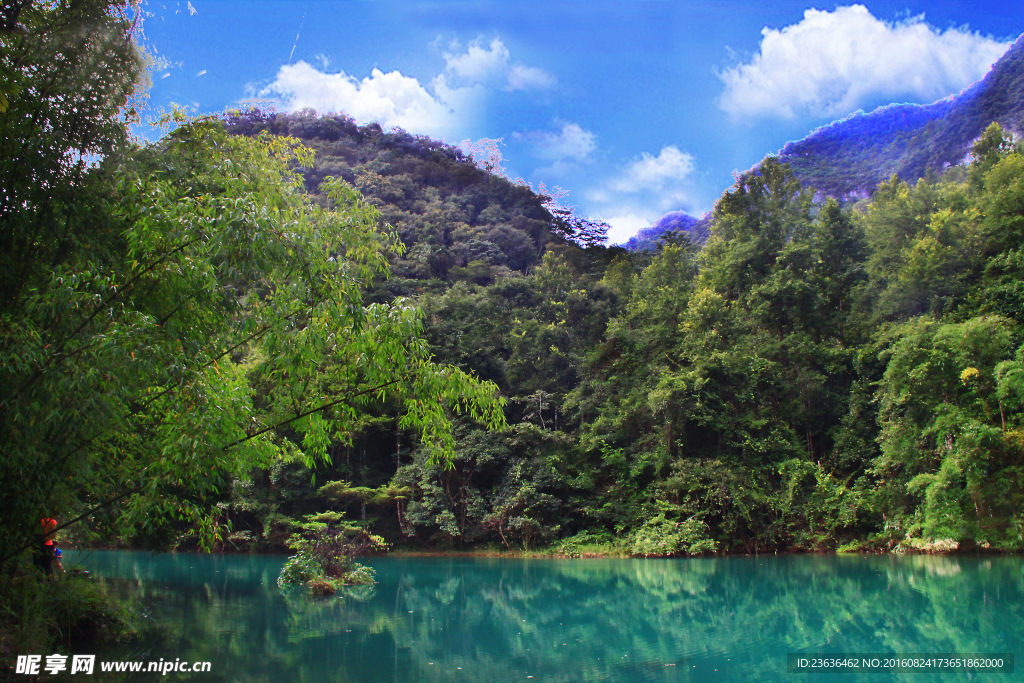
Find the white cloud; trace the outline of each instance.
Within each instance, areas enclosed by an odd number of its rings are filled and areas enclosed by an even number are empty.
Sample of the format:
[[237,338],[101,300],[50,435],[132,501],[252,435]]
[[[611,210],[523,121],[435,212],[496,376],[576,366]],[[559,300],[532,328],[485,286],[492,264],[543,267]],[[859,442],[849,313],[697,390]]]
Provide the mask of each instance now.
[[[469,44],[465,52],[459,53],[445,52],[445,72],[458,83],[493,83],[504,82],[504,89],[510,91],[552,88],[557,82],[553,75],[539,68],[511,62],[510,52],[499,37],[494,37],[489,45],[485,45],[478,39]],[[458,50],[461,45],[454,40],[449,49]]]
[[600,217],[613,227],[609,232],[609,244],[622,243],[642,228],[650,226],[668,210],[695,211],[692,193],[692,177],[696,168],[693,156],[671,145],[662,148],[657,156],[645,153],[623,165],[618,173],[584,194],[588,202],[589,213]]
[[611,216],[603,219],[611,227],[608,231],[607,243],[612,245],[625,243],[641,229],[651,226],[656,219],[655,213],[645,211],[643,214],[629,213]]
[[749,61],[719,73],[726,86],[718,104],[735,120],[764,117],[790,119],[800,115],[835,118],[851,113],[871,100],[908,98],[927,103],[955,93],[981,77],[1010,45],[956,27],[941,31],[925,23],[923,15],[893,23],[876,19],[864,5],[851,5],[831,11],[806,10],[802,21],[779,30],[763,28],[760,51]]
[[508,73],[506,89],[510,91],[536,89],[545,89],[553,87],[557,82],[553,75],[539,68],[526,66],[518,64],[511,67]]
[[480,83],[503,77],[508,69],[510,55],[508,50],[500,39],[495,37],[487,47],[481,44],[479,40],[472,42],[464,54],[445,54],[446,70],[458,77],[473,83]]
[[626,165],[619,177],[609,182],[609,189],[622,193],[657,192],[662,193],[666,191],[673,192],[685,182],[694,169],[694,160],[692,155],[683,152],[674,146],[665,146],[656,157],[644,152],[639,158]]
[[[426,84],[397,70],[386,72],[374,68],[370,76],[360,80],[342,71],[327,73],[328,58],[319,55],[320,69],[304,61],[281,67],[272,83],[250,93],[262,98],[270,98],[286,110],[314,109],[320,113],[344,112],[362,124],[376,121],[383,127],[400,127],[410,132],[446,139],[459,139],[482,119],[483,109],[490,92],[500,85],[506,90],[542,87],[555,82],[552,76],[539,69],[511,63],[509,51],[497,36],[487,46],[476,40],[463,52],[445,52],[445,69]],[[459,45],[453,42],[449,49],[458,51]]]
[[596,148],[596,138],[595,134],[583,128],[579,124],[571,122],[562,122],[560,131],[546,131],[514,132],[513,137],[517,140],[531,144],[533,153],[538,158],[555,162],[570,160],[579,162],[587,160]]
[[442,75],[433,80],[433,95],[417,80],[398,71],[384,72],[374,68],[369,77],[359,80],[342,72],[325,73],[303,61],[280,68],[276,79],[260,92],[261,96],[274,95],[282,98],[282,103],[288,110],[314,109],[322,113],[343,111],[361,123],[375,121],[386,127],[398,126],[412,132],[443,136],[467,123],[473,116],[483,94],[480,87],[451,88]]
[[196,76],[202,76],[206,74],[208,70],[204,69],[197,72]]

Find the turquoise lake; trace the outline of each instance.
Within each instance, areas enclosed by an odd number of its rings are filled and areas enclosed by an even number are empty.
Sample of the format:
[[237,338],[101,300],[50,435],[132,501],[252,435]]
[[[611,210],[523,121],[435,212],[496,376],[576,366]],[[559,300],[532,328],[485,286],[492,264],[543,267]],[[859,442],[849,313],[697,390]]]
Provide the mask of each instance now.
[[140,674],[124,680],[406,683],[421,681],[501,682],[506,681],[883,681],[1024,680],[1021,661],[1012,673],[953,671],[926,673],[798,673],[787,669],[789,653],[944,655],[1024,652],[1024,563],[1020,557],[964,556],[780,556],[639,560],[585,560],[380,557],[367,560],[377,573],[378,585],[349,595],[320,598],[284,593],[275,585],[283,556],[166,554],[99,551],[67,553],[69,562],[81,565],[144,613],[142,638],[107,649],[79,648],[100,660],[210,661],[209,673]]

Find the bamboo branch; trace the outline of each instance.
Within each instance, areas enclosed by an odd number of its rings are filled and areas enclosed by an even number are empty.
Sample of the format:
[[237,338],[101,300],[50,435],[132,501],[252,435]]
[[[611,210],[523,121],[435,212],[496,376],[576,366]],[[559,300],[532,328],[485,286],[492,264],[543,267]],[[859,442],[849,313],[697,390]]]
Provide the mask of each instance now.
[[405,377],[400,377],[385,383],[357,392],[351,393],[343,397],[336,400],[308,410],[270,426],[248,435],[243,438],[224,446],[224,450],[234,447],[266,433],[310,415],[321,411],[362,395],[376,392],[386,387],[402,381]]

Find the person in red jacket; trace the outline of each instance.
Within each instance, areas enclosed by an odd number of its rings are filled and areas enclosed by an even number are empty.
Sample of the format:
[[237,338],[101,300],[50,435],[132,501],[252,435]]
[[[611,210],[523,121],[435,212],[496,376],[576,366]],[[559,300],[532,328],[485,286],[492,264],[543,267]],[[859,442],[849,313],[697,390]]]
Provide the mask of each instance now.
[[54,518],[44,518],[41,520],[42,528],[42,535],[41,542],[34,559],[36,565],[48,576],[53,576],[52,565],[55,554],[56,547],[55,542],[55,531],[58,525]]

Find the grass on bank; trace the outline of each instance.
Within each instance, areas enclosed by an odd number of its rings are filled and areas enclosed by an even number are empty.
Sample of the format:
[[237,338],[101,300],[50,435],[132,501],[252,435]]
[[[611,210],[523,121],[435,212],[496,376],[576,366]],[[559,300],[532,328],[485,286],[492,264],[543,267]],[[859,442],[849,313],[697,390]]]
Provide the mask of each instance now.
[[106,590],[103,584],[93,580],[84,572],[70,565],[65,573],[55,570],[53,579],[46,577],[26,560],[0,579],[0,660],[12,670],[17,654],[67,652],[72,644],[117,641],[135,634],[137,626],[135,613]]

